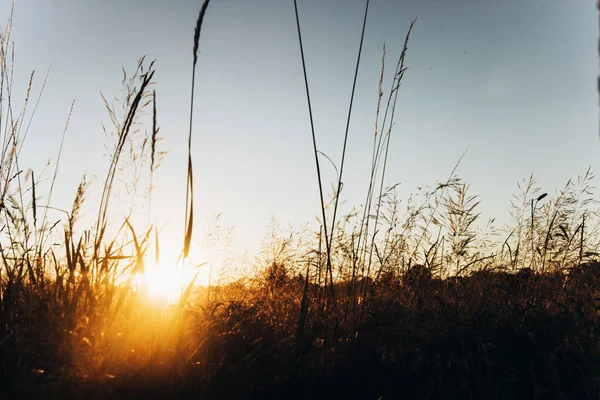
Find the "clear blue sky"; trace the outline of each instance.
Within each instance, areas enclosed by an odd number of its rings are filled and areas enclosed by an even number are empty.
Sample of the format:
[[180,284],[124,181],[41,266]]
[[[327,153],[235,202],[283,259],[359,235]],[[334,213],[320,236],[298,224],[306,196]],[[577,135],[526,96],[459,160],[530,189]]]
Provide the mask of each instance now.
[[[404,198],[418,186],[445,179],[463,152],[469,150],[458,171],[481,198],[483,216],[507,220],[509,201],[518,181],[534,173],[544,191],[552,192],[590,166],[598,172],[600,149],[596,85],[598,20],[593,0],[452,0],[372,0],[349,139],[344,193],[345,208],[362,203],[368,179],[382,45],[385,41],[388,55],[387,72],[392,71],[411,18],[418,17],[409,46],[406,75],[399,99],[388,170],[388,184],[400,182],[400,194]],[[255,249],[272,215],[283,224],[313,223],[320,209],[292,0],[212,0],[202,30],[197,75],[194,148],[197,220],[201,223],[213,214],[223,213],[223,225],[235,225],[235,247]],[[120,96],[121,66],[130,72],[141,55],[157,60],[156,73],[161,149],[170,151],[159,173],[154,201],[160,225],[172,221],[173,238],[180,236],[184,206],[186,144],[193,31],[201,1],[177,0],[16,0],[13,36],[16,47],[15,91],[24,92],[30,71],[36,69],[38,83],[52,62],[52,72],[25,145],[22,163],[40,171],[49,157],[54,160],[72,98],[77,100],[67,137],[54,205],[69,209],[78,181],[84,171],[98,176],[92,186],[86,216],[92,221],[102,179],[108,167],[101,124],[108,121],[99,91],[110,97]],[[339,161],[364,7],[363,0],[298,0],[319,148]],[[0,5],[0,19],[6,22],[11,2],[4,0]],[[325,164],[326,188],[335,180],[333,170]]]

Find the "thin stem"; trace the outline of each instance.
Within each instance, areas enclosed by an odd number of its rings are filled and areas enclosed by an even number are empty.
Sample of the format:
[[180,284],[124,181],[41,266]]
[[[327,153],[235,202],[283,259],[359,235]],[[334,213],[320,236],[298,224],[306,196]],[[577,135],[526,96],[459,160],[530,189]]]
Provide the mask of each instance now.
[[325,241],[327,252],[327,268],[329,275],[332,299],[334,305],[335,307],[335,290],[333,286],[333,279],[331,261],[331,245],[328,234],[323,191],[320,166],[318,155],[312,110],[308,82],[305,59],[302,40],[297,4],[297,0],[294,0],[294,5],[297,28],[300,49],[307,100],[309,115],[312,136],[313,148],[315,159],[321,206],[323,229],[325,237]]
[[333,240],[340,194],[342,187],[342,179],[346,153],[347,142],[351,117],[352,113],[353,103],[359,68],[361,57],[364,38],[369,7],[370,0],[366,0],[362,29],[359,47],[356,64],[348,112],[347,117],[342,153],[339,176],[334,205],[330,238]]

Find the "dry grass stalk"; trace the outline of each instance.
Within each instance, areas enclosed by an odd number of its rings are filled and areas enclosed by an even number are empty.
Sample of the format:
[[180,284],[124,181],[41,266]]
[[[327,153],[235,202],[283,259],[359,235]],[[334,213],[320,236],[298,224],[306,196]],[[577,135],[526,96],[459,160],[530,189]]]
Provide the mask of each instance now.
[[194,34],[193,57],[192,79],[190,101],[189,135],[188,136],[188,160],[186,186],[186,198],[184,228],[184,235],[183,258],[186,259],[189,253],[192,236],[194,216],[193,183],[192,146],[193,118],[195,80],[196,66],[198,58],[200,34],[205,14],[210,0],[205,0],[200,10],[196,25]]

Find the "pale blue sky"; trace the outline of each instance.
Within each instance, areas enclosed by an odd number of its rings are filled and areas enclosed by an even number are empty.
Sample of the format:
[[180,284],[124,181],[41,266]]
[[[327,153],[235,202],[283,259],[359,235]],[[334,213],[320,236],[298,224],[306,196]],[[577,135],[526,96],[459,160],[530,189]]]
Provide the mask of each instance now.
[[[543,189],[552,192],[590,166],[597,172],[600,150],[596,85],[598,20],[594,0],[452,0],[372,0],[368,21],[349,140],[343,199],[348,207],[362,203],[368,179],[382,45],[385,40],[388,56],[387,72],[392,72],[411,18],[418,17],[409,46],[406,77],[400,93],[388,169],[388,184],[399,182],[402,198],[422,185],[445,179],[462,153],[469,149],[458,171],[481,198],[483,216],[506,220],[510,196],[516,193],[516,182],[534,173]],[[236,249],[256,248],[272,215],[284,224],[314,222],[320,210],[292,0],[212,0],[202,30],[197,75],[194,150],[198,221],[223,212],[223,225],[235,225]],[[30,71],[35,69],[39,79],[54,62],[45,93],[25,144],[22,164],[41,169],[48,158],[54,159],[72,99],[77,101],[67,137],[54,205],[69,208],[79,179],[84,172],[97,175],[90,193],[88,217],[94,217],[101,181],[108,167],[101,124],[108,121],[99,93],[112,97],[120,94],[121,66],[130,72],[141,55],[157,60],[156,85],[162,149],[170,151],[159,173],[161,177],[154,201],[160,225],[173,220],[173,238],[181,232],[185,187],[185,162],[193,31],[201,1],[177,0],[16,0],[13,36],[16,47],[15,90],[24,92]],[[319,147],[338,163],[364,8],[363,0],[298,0]],[[0,3],[0,20],[7,21],[10,1]],[[324,163],[326,188],[334,181],[333,171]]]

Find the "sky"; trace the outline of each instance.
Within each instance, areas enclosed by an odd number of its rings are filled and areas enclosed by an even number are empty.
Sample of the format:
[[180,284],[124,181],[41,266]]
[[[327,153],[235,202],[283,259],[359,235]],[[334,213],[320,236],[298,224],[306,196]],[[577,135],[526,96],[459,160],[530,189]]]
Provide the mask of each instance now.
[[[457,172],[480,197],[482,218],[508,219],[510,197],[517,193],[517,182],[534,174],[542,190],[553,193],[589,167],[598,172],[600,149],[596,79],[598,72],[598,15],[593,0],[516,0],[494,1],[468,0],[371,0],[350,128],[343,192],[344,211],[362,204],[368,184],[382,46],[387,45],[386,91],[411,19],[418,18],[411,36],[392,136],[386,184],[400,183],[399,194],[404,199],[419,186],[445,180],[462,154],[466,152]],[[53,167],[72,100],[76,101],[65,142],[52,204],[69,210],[81,175],[93,176],[82,223],[93,223],[103,179],[109,166],[102,124],[109,121],[99,92],[109,98],[120,97],[122,70],[133,71],[140,56],[156,60],[156,87],[162,150],[169,152],[159,170],[153,200],[153,217],[175,246],[182,241],[193,33],[201,1],[179,0],[16,0],[12,35],[15,45],[15,98],[24,96],[31,71],[36,70],[35,91],[51,65],[51,72],[24,145],[21,164],[33,168],[39,177],[49,159]],[[315,227],[320,208],[311,135],[292,0],[212,0],[202,28],[196,78],[193,147],[197,223],[200,227],[220,212],[222,226],[234,226],[233,251],[256,251],[272,216],[284,225]],[[318,148],[339,163],[365,4],[364,0],[298,0]],[[336,180],[333,168],[323,159],[325,189]],[[1,0],[0,21],[8,20],[11,1]]]

